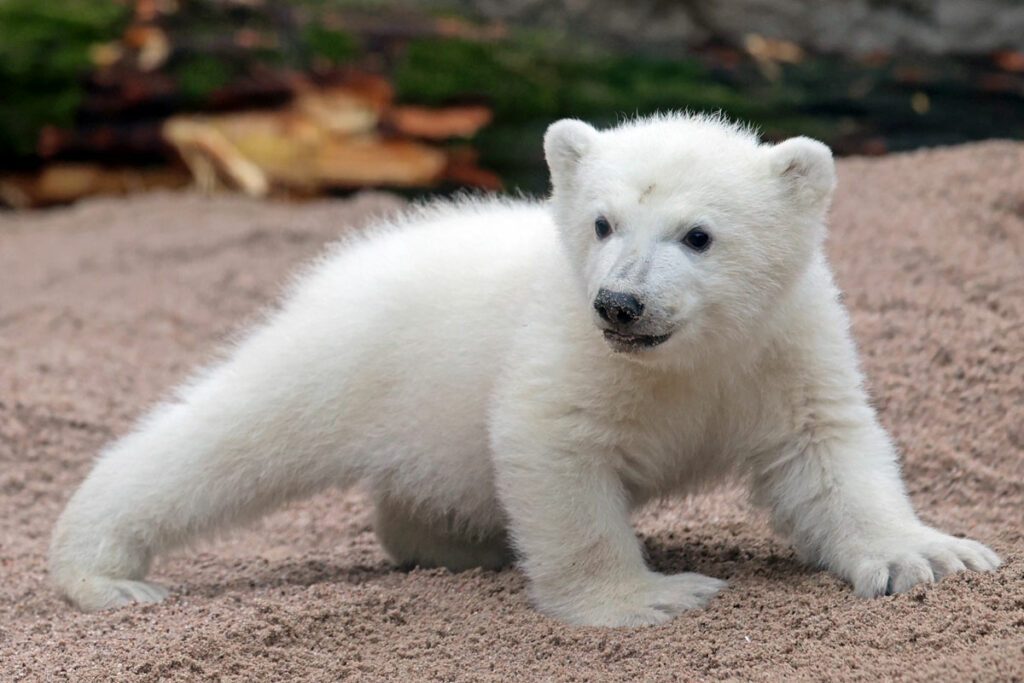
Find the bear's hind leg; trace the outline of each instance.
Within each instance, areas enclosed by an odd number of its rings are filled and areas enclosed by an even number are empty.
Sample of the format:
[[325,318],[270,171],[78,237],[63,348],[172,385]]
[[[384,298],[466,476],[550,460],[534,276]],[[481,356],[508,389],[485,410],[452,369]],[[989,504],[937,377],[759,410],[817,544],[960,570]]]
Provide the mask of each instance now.
[[453,521],[428,517],[405,505],[383,496],[375,498],[374,530],[383,548],[396,564],[404,568],[418,566],[426,568],[444,567],[456,572],[473,568],[497,569],[510,565],[514,558],[505,532],[501,530],[484,534],[476,533]]
[[358,478],[358,462],[336,446],[335,436],[300,401],[265,383],[251,382],[255,373],[240,377],[230,366],[189,391],[180,401],[158,408],[134,431],[107,449],[66,507],[55,528],[50,551],[50,576],[62,593],[82,610],[89,611],[161,600],[168,591],[144,580],[153,557],[252,520],[283,504],[330,486],[347,484]]

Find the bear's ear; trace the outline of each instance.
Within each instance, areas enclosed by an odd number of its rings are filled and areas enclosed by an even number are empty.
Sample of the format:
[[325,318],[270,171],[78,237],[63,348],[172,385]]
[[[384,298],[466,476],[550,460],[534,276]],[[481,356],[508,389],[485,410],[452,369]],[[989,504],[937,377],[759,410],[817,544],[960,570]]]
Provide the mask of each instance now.
[[824,143],[805,137],[795,137],[778,144],[769,150],[772,174],[785,183],[794,197],[812,205],[827,206],[836,184],[836,173],[831,151]]
[[544,139],[545,156],[552,178],[553,185],[558,185],[572,176],[577,166],[597,139],[598,133],[592,126],[575,119],[563,119],[548,126]]

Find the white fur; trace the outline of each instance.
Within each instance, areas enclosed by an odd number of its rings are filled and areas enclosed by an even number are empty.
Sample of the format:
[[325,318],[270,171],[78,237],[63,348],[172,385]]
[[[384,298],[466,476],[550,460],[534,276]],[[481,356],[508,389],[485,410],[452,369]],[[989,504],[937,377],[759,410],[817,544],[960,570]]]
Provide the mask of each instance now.
[[[167,591],[143,580],[153,557],[326,487],[366,482],[377,502],[377,531],[386,550],[401,564],[498,567],[518,555],[537,608],[569,623],[611,626],[654,624],[707,602],[725,583],[696,574],[664,575],[648,570],[628,517],[631,509],[658,496],[683,494],[731,475],[744,477],[804,559],[843,576],[863,597],[897,592],[966,568],[991,571],[1000,561],[987,547],[933,530],[918,520],[904,491],[893,446],[867,401],[847,320],[823,254],[824,221],[835,178],[831,154],[822,144],[801,137],[772,147],[718,118],[667,115],[599,132],[576,120],[555,123],[544,140],[555,187],[550,202],[469,201],[426,208],[335,248],[300,278],[280,309],[248,335],[224,362],[206,370],[104,453],[59,520],[52,543],[50,573],[63,594],[85,611],[161,599]],[[673,336],[656,348],[614,351],[605,340],[592,302],[601,287],[630,292],[645,303],[642,334]],[[710,249],[698,254],[679,241],[696,224],[714,237]],[[603,214],[614,228],[610,238],[596,239],[593,222]]]

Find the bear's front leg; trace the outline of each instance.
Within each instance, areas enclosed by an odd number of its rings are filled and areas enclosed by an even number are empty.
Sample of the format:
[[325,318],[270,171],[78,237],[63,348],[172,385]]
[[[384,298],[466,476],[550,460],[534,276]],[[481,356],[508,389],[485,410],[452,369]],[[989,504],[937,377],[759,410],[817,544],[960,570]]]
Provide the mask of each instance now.
[[631,526],[626,493],[612,466],[611,454],[578,452],[554,449],[530,438],[500,439],[495,461],[500,498],[509,518],[509,528],[528,580],[531,599],[540,611],[572,624],[595,626],[635,626],[661,624],[683,611],[705,605],[726,583],[694,572],[665,576],[646,567],[641,546]]
[[950,536],[924,524],[917,517],[904,490],[893,446],[865,404],[851,411],[860,418],[844,422],[819,423],[781,452],[757,464],[754,481],[755,497],[770,506],[776,528],[791,537],[804,560],[826,567],[852,584],[857,596],[870,597],[903,592],[918,584],[935,581],[949,574],[965,570],[990,571],[999,566],[1000,560],[993,551],[976,541]]

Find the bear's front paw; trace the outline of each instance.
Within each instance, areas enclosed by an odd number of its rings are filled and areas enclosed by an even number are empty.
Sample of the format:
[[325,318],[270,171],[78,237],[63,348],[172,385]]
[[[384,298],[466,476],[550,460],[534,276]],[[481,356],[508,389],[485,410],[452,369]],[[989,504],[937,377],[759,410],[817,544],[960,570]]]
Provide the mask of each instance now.
[[541,610],[571,624],[583,626],[626,627],[658,625],[666,622],[684,611],[705,606],[719,591],[727,585],[725,581],[694,573],[667,575],[649,571],[641,579],[630,585],[617,585],[606,590],[597,588],[586,591],[585,597],[567,600],[564,595],[548,600],[539,595],[535,598]]
[[936,581],[947,575],[966,570],[981,571],[992,571],[1001,564],[1000,558],[989,548],[973,540],[957,538],[923,526],[874,540],[863,545],[855,558],[848,563],[848,576],[858,597],[873,597],[903,593],[918,584]]
[[162,602],[168,595],[168,589],[155,583],[140,580],[114,579],[97,576],[82,576],[60,584],[69,600],[83,611],[89,612],[122,607],[132,604],[148,604]]

